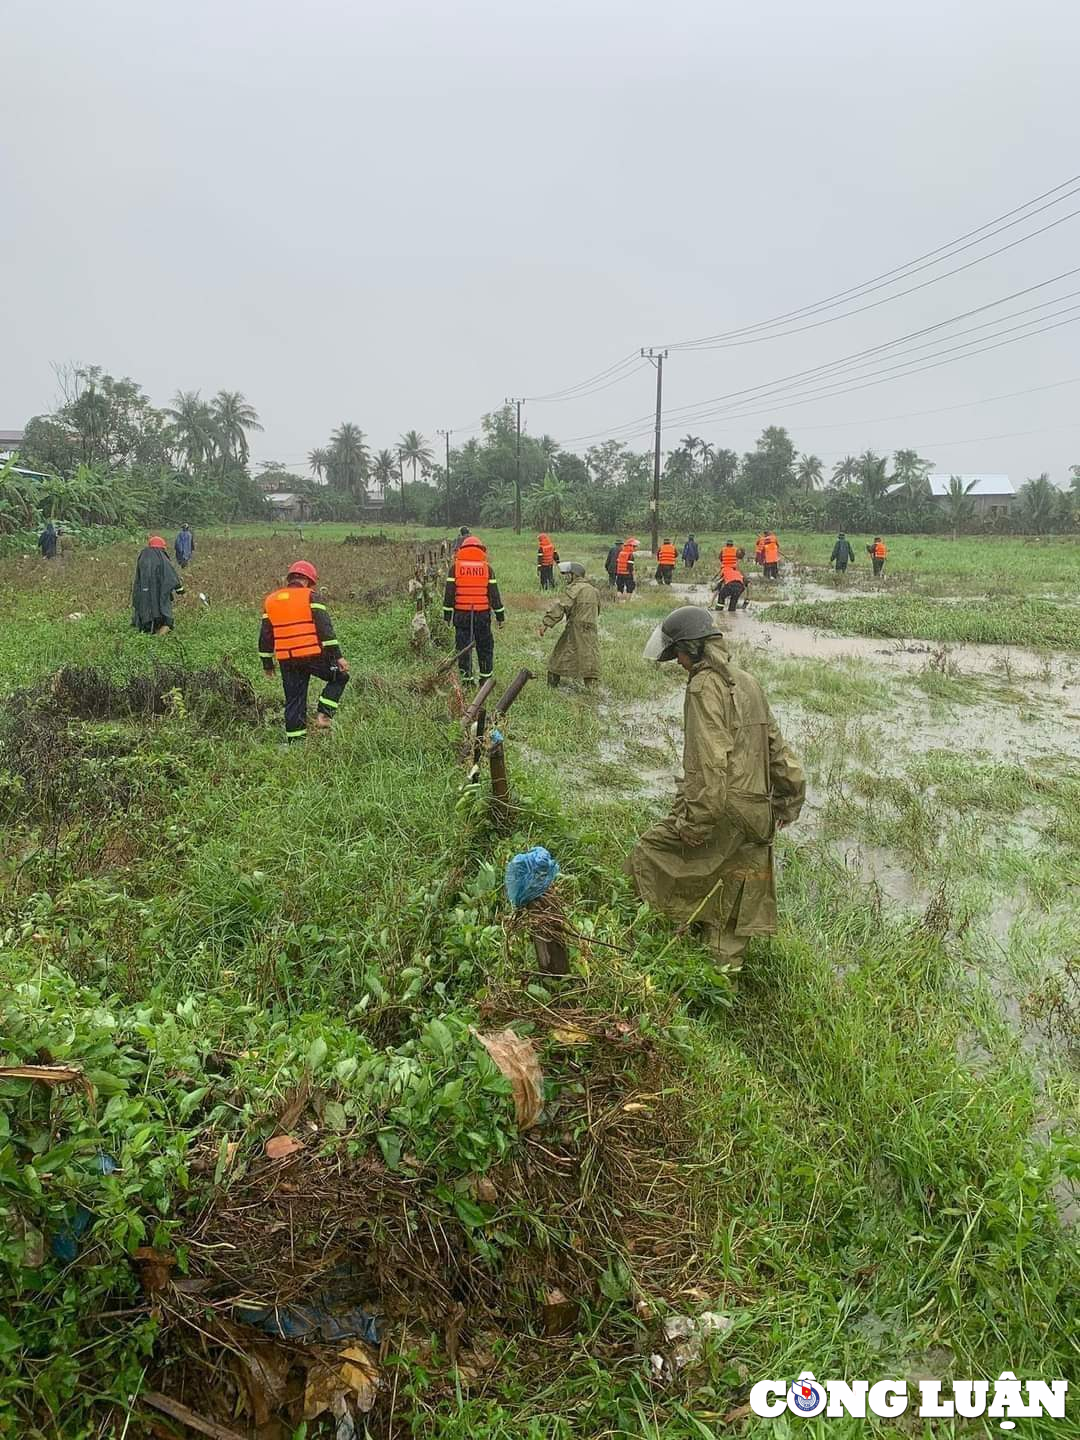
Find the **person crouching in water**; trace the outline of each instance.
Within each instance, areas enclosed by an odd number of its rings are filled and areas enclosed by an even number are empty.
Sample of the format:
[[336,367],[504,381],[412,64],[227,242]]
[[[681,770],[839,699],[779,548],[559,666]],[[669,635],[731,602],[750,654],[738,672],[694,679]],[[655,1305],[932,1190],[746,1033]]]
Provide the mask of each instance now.
[[132,626],[145,634],[166,635],[174,625],[173,595],[185,593],[183,584],[169,559],[165,539],[156,535],[150,537],[137,558],[132,594]]
[[600,593],[587,578],[584,566],[576,562],[563,562],[558,566],[566,581],[565,590],[544,615],[538,637],[543,638],[548,630],[565,620],[565,626],[556,643],[548,663],[548,685],[557,688],[562,678],[580,679],[588,686],[596,685],[600,671],[598,620]]
[[678,553],[674,543],[669,537],[659,545],[657,551],[657,562],[656,579],[659,584],[671,585],[678,557]]
[[744,609],[748,605],[748,583],[738,558],[734,563],[724,568],[716,592],[717,601],[716,608],[723,609],[725,602],[729,613],[735,613],[741,600]]
[[317,704],[315,728],[329,731],[349,678],[349,665],[342,655],[326,605],[315,588],[319,577],[314,565],[300,559],[289,567],[284,587],[271,592],[265,599],[259,639],[259,654],[266,675],[274,674],[275,660],[280,666],[284,695],[285,733],[289,744],[306,739],[308,692],[312,677],[326,682]]
[[683,780],[671,813],[644,833],[630,852],[625,866],[641,899],[682,925],[696,924],[720,961],[737,973],[751,937],[777,933],[777,913],[772,849],[775,831],[799,819],[807,788],[801,768],[785,741],[756,678],[731,663],[725,637],[714,629],[713,617],[701,607],[689,606],[674,610],[650,637],[642,658],[666,662],[676,659],[687,675],[684,709]]
[[554,565],[559,562],[559,555],[550,537],[546,534],[540,534],[538,538],[537,566],[541,591],[557,589],[554,577]]

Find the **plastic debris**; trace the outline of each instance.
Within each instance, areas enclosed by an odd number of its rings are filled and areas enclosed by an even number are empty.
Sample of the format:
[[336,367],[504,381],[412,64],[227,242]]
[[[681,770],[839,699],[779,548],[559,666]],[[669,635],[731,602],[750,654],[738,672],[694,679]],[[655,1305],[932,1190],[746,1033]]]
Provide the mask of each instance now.
[[[512,904],[519,908],[545,894],[561,872],[558,863],[545,848],[538,846],[514,856],[507,865],[505,880],[506,893]],[[491,743],[496,743],[493,734]]]
[[680,1369],[693,1364],[700,1358],[706,1339],[711,1335],[720,1335],[731,1329],[734,1323],[729,1317],[713,1312],[704,1312],[696,1317],[679,1314],[668,1316],[663,1327],[665,1339],[672,1345],[671,1358],[675,1368]]
[[543,1104],[543,1077],[538,1057],[531,1041],[520,1037],[511,1029],[485,1034],[477,1034],[477,1038],[505,1077],[510,1081],[514,1099],[516,1119],[519,1131],[525,1131],[535,1125],[541,1113]]
[[306,1304],[294,1304],[287,1307],[238,1307],[235,1313],[240,1320],[280,1339],[301,1340],[313,1338],[331,1342],[357,1338],[377,1346],[380,1342],[378,1317],[359,1307],[331,1310],[325,1303],[313,1302]]

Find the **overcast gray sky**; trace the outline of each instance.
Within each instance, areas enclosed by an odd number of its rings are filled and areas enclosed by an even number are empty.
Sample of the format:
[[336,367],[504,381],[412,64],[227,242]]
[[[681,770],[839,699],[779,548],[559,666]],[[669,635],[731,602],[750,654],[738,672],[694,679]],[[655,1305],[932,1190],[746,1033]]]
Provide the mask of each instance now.
[[[811,303],[910,260],[1080,172],[1075,76],[1080,6],[1068,0],[666,0],[661,5],[630,0],[337,0],[6,0],[0,25],[0,265],[3,275],[0,428],[17,426],[54,401],[52,362],[94,363],[138,379],[161,405],[179,388],[243,389],[265,420],[254,454],[298,464],[342,420],[356,421],[379,447],[407,428],[466,427],[509,394],[540,395],[584,379],[640,347],[732,330]],[[735,418],[672,415],[665,449],[688,430],[741,451],[771,421],[829,462],[848,450],[914,445],[946,471],[1050,472],[1059,484],[1080,456],[1080,323],[862,391]],[[1080,215],[982,265],[857,316],[761,344],[670,356],[664,389],[671,407],[691,405],[871,347],[1080,266]],[[654,376],[644,369],[585,399],[526,406],[531,431],[596,437],[650,411]],[[965,322],[961,329],[1080,289],[1080,274]],[[1080,194],[982,247],[993,248],[1080,207]],[[1002,393],[1054,385],[1029,395],[974,404]]]

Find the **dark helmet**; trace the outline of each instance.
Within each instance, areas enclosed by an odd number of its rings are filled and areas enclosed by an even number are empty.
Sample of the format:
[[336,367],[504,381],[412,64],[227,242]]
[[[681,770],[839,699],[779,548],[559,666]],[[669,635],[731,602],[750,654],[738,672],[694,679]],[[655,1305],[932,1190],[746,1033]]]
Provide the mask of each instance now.
[[644,649],[643,658],[663,662],[674,660],[680,649],[723,633],[715,628],[711,614],[701,606],[684,606],[676,609],[655,629]]

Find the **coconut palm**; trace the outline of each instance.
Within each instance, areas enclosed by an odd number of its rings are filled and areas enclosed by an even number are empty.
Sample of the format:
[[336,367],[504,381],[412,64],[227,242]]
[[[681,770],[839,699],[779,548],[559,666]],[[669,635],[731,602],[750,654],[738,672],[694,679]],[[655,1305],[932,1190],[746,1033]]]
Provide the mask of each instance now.
[[308,457],[309,469],[321,481],[328,471],[331,459],[329,450],[325,447],[318,447],[310,451]]
[[855,480],[859,473],[859,462],[854,456],[848,455],[834,465],[831,478],[834,486],[840,486],[848,484]]
[[868,449],[859,458],[857,464],[857,476],[863,496],[872,506],[881,500],[889,489],[889,480],[886,472],[887,466],[887,459]]
[[1047,472],[1043,472],[1038,477],[1028,480],[1018,493],[1018,513],[1026,527],[1037,534],[1042,533],[1051,528],[1058,517],[1062,494],[1051,482]]
[[211,459],[218,449],[218,437],[214,415],[210,406],[201,399],[199,390],[186,392],[178,391],[174,397],[172,407],[165,411],[172,421],[172,437],[175,449],[191,470],[196,469]]
[[377,453],[373,462],[372,473],[373,478],[378,485],[384,500],[387,492],[391,489],[398,470],[398,460],[393,451],[384,448]]
[[950,524],[954,541],[958,538],[959,530],[974,514],[974,501],[968,497],[976,482],[974,478],[965,485],[960,476],[952,475],[949,479],[948,488],[943,497],[943,510]]
[[893,462],[893,478],[899,488],[907,499],[915,499],[929,494],[929,483],[926,477],[932,462],[921,458],[914,449],[902,449],[895,452]]
[[563,482],[550,467],[546,472],[542,483],[533,487],[529,492],[528,507],[529,522],[545,530],[556,530],[564,527],[564,513],[569,501],[569,491]]
[[331,484],[352,494],[365,495],[365,483],[369,470],[369,452],[365,442],[364,432],[357,426],[349,422],[344,422],[332,433],[330,447],[330,460],[328,473]]
[[211,408],[222,459],[246,467],[249,457],[248,431],[263,431],[257,412],[242,393],[220,390],[214,398]]
[[420,466],[426,473],[433,463],[434,455],[425,438],[417,430],[410,430],[400,437],[398,447],[403,459],[411,464],[412,469],[413,483],[417,483],[417,471]]
[[800,457],[796,471],[796,479],[800,486],[807,491],[812,492],[822,480],[823,472],[823,463],[818,456],[810,454],[805,454]]

